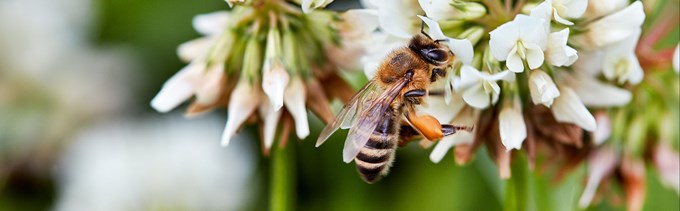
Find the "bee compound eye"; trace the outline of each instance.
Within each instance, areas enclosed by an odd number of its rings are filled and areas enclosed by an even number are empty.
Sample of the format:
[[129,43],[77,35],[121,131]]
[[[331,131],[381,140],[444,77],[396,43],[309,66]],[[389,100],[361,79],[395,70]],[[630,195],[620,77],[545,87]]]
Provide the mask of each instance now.
[[447,56],[448,56],[446,51],[439,49],[435,49],[427,52],[426,55],[428,58],[434,61],[440,62],[444,62],[447,60]]

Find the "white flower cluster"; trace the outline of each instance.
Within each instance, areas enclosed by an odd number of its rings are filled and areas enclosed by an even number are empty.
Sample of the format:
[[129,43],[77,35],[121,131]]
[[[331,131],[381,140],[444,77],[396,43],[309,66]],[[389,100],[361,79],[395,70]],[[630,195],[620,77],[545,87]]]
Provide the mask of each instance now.
[[[371,37],[361,36],[363,40],[368,39],[367,54],[359,59],[368,77],[374,76],[377,66],[390,51],[401,46],[411,37],[419,32],[421,21],[427,25],[429,35],[435,39],[446,39],[450,48],[457,58],[445,82],[435,85],[434,89],[444,89],[444,100],[439,100],[434,96],[430,97],[424,111],[435,115],[442,122],[460,121],[474,123],[482,110],[497,108],[501,141],[507,150],[520,149],[527,136],[527,130],[521,110],[531,104],[549,107],[555,119],[559,122],[574,124],[588,131],[595,131],[597,123],[587,107],[606,107],[626,105],[631,99],[631,92],[620,87],[626,83],[637,84],[642,80],[643,73],[634,52],[645,16],[641,2],[636,1],[631,4],[626,0],[547,0],[540,2],[531,2],[504,8],[501,1],[472,2],[457,0],[398,0],[387,4],[379,1],[365,0],[361,14],[376,18],[378,22],[368,21],[356,23],[371,33]],[[444,138],[435,148],[431,156],[432,161],[437,163],[452,146],[462,143],[471,143],[474,137],[469,134],[461,133]],[[504,16],[510,20],[502,21]],[[600,80],[600,75],[607,81]]]

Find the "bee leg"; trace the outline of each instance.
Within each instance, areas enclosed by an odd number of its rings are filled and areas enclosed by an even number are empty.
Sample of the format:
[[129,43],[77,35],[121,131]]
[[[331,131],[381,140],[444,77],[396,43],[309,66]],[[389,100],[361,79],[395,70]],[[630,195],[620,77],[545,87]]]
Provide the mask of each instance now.
[[458,126],[447,124],[442,124],[442,130],[443,136],[453,135],[454,134],[459,130],[464,130],[470,132],[475,128],[473,127],[462,126]]
[[420,133],[417,131],[412,127],[406,123],[400,126],[399,136],[398,147],[402,147],[406,145],[416,139],[420,136]]
[[442,126],[437,119],[430,115],[424,115],[418,116],[412,112],[408,112],[407,116],[406,116],[412,127],[425,137],[427,139],[431,141],[435,141],[440,139],[444,137],[442,129]]
[[439,77],[445,77],[447,72],[439,68],[435,68],[432,70],[432,74],[430,80],[431,82],[435,82]]
[[404,97],[410,98],[417,97],[421,97],[426,95],[427,91],[424,89],[413,89],[415,90],[410,90],[405,93],[404,92]]

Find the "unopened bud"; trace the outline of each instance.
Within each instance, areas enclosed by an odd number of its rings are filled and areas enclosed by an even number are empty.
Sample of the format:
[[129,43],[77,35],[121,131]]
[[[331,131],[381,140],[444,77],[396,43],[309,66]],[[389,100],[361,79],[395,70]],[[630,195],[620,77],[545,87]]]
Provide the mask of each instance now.
[[473,46],[476,45],[483,36],[484,34],[484,28],[482,27],[477,26],[469,28],[468,29],[461,33],[458,37],[470,40]]

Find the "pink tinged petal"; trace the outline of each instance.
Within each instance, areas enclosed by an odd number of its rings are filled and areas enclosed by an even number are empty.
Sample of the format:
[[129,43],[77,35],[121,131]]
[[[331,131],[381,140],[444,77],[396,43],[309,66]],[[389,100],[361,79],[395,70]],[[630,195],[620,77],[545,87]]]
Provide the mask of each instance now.
[[461,144],[472,144],[474,137],[473,133],[465,132],[456,132],[458,133],[445,137],[440,141],[437,144],[430,155],[430,160],[434,163],[439,163],[450,149],[455,146]]
[[659,173],[659,178],[663,185],[674,189],[678,193],[680,194],[680,156],[678,152],[674,151],[671,145],[667,143],[659,143],[655,149],[655,152],[651,154],[653,154],[653,161],[656,168]]
[[201,38],[195,39],[184,43],[179,46],[177,50],[177,53],[180,59],[185,62],[190,62],[196,59],[203,57],[208,54],[210,48],[215,41],[215,37],[203,37]]
[[215,64],[207,70],[204,74],[200,83],[197,87],[196,92],[196,103],[204,105],[209,105],[215,103],[218,99],[222,93],[223,84],[225,79],[224,78],[224,66],[221,64]]
[[268,61],[267,64],[263,65],[263,80],[262,87],[264,92],[268,97],[272,107],[277,111],[283,106],[284,98],[284,92],[289,82],[289,75],[280,62],[276,61]]
[[626,196],[626,206],[628,210],[637,211],[641,210],[644,204],[646,193],[646,174],[645,163],[638,158],[634,158],[629,155],[624,154],[621,165],[620,170],[624,188]]
[[506,60],[506,65],[510,71],[517,73],[523,72],[524,70],[524,65],[522,60],[520,56],[517,52],[517,47],[516,47],[514,48],[513,48],[508,56],[505,60]]
[[535,69],[539,67],[543,64],[544,60],[544,53],[539,46],[533,43],[526,43],[525,46],[527,51],[527,57],[526,57],[528,65],[530,69]]
[[581,101],[578,96],[571,88],[563,86],[564,87],[560,87],[560,96],[556,98],[551,109],[555,119],[559,122],[573,123],[588,131],[594,131],[596,128],[596,123],[594,118],[592,115]]
[[577,39],[579,43],[583,43],[582,46],[587,46],[594,49],[618,42],[630,36],[639,29],[645,19],[645,15],[641,1],[636,1],[622,10],[602,18],[590,24],[586,27],[589,31],[578,37]]
[[569,85],[579,97],[586,106],[603,107],[622,106],[628,104],[632,98],[631,93],[627,90],[598,81],[594,76],[590,76],[583,74],[576,74],[576,76],[574,77],[566,75],[563,77]]
[[596,145],[600,145],[606,141],[609,138],[611,134],[611,124],[610,119],[606,112],[597,112],[595,115],[596,122],[597,124],[597,128],[593,133],[593,141]]
[[197,32],[203,35],[216,35],[221,33],[228,26],[230,18],[230,13],[226,11],[218,11],[216,12],[208,13],[195,16],[193,20],[193,26]]
[[551,77],[541,70],[535,70],[530,73],[529,79],[529,88],[531,96],[533,103],[537,105],[542,104],[547,107],[551,106],[555,98],[561,95],[560,94],[559,90],[552,80]]
[[490,39],[489,44],[490,48],[490,52],[497,60],[502,61],[506,60],[513,49],[516,48],[516,44],[520,37],[520,28],[518,23],[514,21],[510,21],[498,27],[489,33],[490,35]]
[[602,147],[591,153],[589,157],[587,162],[588,166],[588,177],[587,184],[583,193],[579,201],[579,208],[584,209],[588,207],[596,193],[598,187],[602,180],[606,177],[610,175],[613,171],[619,159],[616,153],[612,148],[608,147]]
[[264,142],[265,151],[269,151],[273,144],[278,123],[282,113],[282,110],[276,110],[271,107],[269,102],[268,102],[267,98],[263,98],[263,102],[260,103],[259,112],[262,119],[263,117],[264,126],[263,130],[264,138],[263,142]]
[[284,104],[286,108],[291,114],[295,122],[296,133],[298,138],[302,139],[306,138],[309,134],[309,126],[307,116],[307,111],[305,105],[306,95],[306,91],[304,83],[300,77],[294,77],[290,82],[284,93]]
[[204,68],[203,64],[195,63],[191,63],[182,69],[172,77],[165,82],[162,88],[156,96],[152,99],[151,104],[152,107],[159,112],[165,113],[173,109],[183,102],[189,99],[194,93],[196,83],[197,83]]
[[232,92],[228,107],[228,118],[222,135],[221,144],[223,146],[227,146],[232,138],[240,127],[245,121],[253,113],[260,103],[260,98],[261,94],[255,85],[251,84],[247,79],[241,79]]
[[519,105],[519,101],[514,102],[516,103],[507,104],[503,107],[499,115],[499,126],[501,141],[504,146],[505,146],[507,151],[514,149],[520,149],[524,140],[526,139],[527,135],[526,127],[521,110]]
[[680,73],[680,42],[676,47],[674,52],[672,61],[673,67],[676,72],[676,73]]

